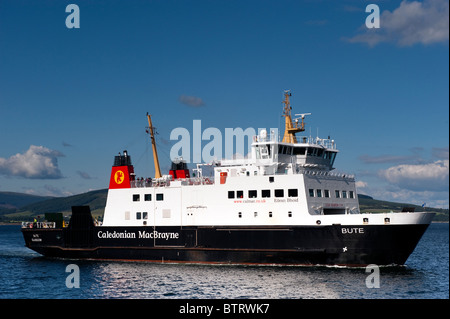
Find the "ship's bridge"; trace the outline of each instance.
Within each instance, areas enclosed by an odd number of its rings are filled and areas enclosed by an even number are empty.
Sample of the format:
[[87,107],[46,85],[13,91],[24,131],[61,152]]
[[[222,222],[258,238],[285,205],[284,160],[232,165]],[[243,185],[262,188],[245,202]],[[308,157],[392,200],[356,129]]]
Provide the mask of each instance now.
[[296,164],[296,166],[301,166],[325,170],[332,170],[335,159],[338,151],[334,140],[315,137],[300,137],[298,143],[294,143],[278,142],[276,134],[267,135],[264,131],[259,135],[254,137],[252,145],[252,156],[256,165],[261,166],[277,164],[282,169],[289,164]]
[[251,156],[248,158],[221,160],[220,166],[240,166],[245,165],[257,166],[260,173],[264,175],[275,174],[284,174],[290,171],[297,174],[299,170],[313,170],[330,171],[334,169],[333,165],[338,152],[335,141],[329,138],[325,139],[314,137],[303,136],[298,138],[298,142],[294,143],[280,142],[276,133],[268,134],[263,129],[259,135],[253,137],[253,142],[251,146]]

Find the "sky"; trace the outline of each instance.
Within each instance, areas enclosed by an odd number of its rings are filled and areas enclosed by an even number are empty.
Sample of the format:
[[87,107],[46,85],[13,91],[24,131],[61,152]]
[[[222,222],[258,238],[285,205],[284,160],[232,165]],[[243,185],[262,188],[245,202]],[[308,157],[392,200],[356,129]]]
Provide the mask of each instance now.
[[[157,143],[163,175],[168,173],[171,147],[178,141],[170,139],[171,131],[182,127],[193,133],[193,120],[200,120],[202,133],[209,128],[272,128],[283,130],[282,106],[283,90],[292,90],[291,104],[295,113],[311,113],[306,119],[306,134],[334,139],[339,150],[335,164],[336,170],[356,175],[358,192],[379,199],[445,208],[449,208],[449,0],[402,1],[322,0],[271,1],[263,0],[214,0],[114,1],[0,0],[0,190],[50,196],[67,196],[108,187],[114,156],[126,149],[131,156],[137,176],[154,176],[150,139],[146,132],[148,111],[158,132]],[[379,7],[380,28],[368,28],[376,12],[365,9],[371,3]],[[65,8],[70,4],[78,5],[78,20],[75,10]],[[210,141],[200,141],[202,148]]]

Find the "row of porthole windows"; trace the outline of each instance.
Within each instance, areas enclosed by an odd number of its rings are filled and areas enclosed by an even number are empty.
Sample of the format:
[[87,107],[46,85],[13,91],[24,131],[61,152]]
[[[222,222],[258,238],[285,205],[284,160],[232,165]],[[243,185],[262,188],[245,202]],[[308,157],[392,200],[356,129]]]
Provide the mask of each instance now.
[[[269,210],[268,215],[271,219],[273,217],[273,213],[270,211]],[[242,212],[238,212],[238,217],[241,218],[243,217],[243,213]],[[288,211],[288,217],[292,217],[292,211]],[[253,216],[256,217],[258,217],[258,212],[254,212]]]
[[[326,190],[318,189],[309,189],[309,196],[312,197],[321,197],[330,198],[330,190],[324,189]],[[354,193],[354,191],[348,191],[344,190],[340,191],[341,190],[335,190],[335,198],[351,198],[351,199],[355,198]]]
[[[229,199],[240,198],[244,198],[244,192],[243,190],[240,190],[236,191],[228,191],[228,197]],[[263,198],[270,198],[272,195],[272,190],[268,189],[263,189],[265,190],[261,190],[260,196]],[[285,190],[283,189],[274,189],[273,193],[275,197],[285,197]],[[288,197],[298,197],[298,189],[288,189],[287,192]],[[248,198],[257,198],[258,194],[258,190],[248,190]]]
[[[156,196],[156,201],[163,201],[164,199],[164,194],[160,193],[157,193]],[[132,199],[135,202],[140,201],[141,196],[139,195],[141,194],[133,194]],[[144,201],[152,201],[152,194],[144,194]]]

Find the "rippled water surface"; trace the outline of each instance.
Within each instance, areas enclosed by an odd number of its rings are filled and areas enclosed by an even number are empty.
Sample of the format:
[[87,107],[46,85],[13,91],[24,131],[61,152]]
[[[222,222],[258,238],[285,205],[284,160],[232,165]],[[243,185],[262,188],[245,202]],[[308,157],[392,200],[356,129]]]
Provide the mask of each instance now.
[[[336,299],[376,298],[403,299],[419,298],[436,299],[449,299],[449,224],[432,224],[409,259],[406,267],[380,268],[380,288],[367,289],[366,280],[368,275],[363,268],[355,269],[324,267],[297,267],[167,264],[155,264],[143,262],[107,262],[54,259],[44,258],[25,247],[19,226],[0,226],[0,298],[60,298],[69,299],[92,298],[142,298],[159,299],[184,298],[188,299],[199,298],[229,299],[250,298],[279,299],[321,298]],[[80,270],[80,288],[68,288],[65,281],[71,273],[65,271],[68,264],[76,264]]]

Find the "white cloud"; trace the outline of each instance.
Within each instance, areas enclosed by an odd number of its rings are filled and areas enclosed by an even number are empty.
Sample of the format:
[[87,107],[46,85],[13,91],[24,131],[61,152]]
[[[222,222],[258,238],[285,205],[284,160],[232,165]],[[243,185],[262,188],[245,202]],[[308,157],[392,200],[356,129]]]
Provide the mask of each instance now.
[[89,179],[93,179],[92,178],[87,172],[81,171],[76,171],[76,172],[81,178],[89,180]]
[[402,165],[394,166],[384,170],[380,170],[378,175],[390,183],[401,188],[416,191],[448,191],[449,185],[449,159],[445,160],[439,160],[432,163],[411,165]]
[[182,95],[179,97],[179,101],[182,103],[191,107],[200,107],[205,105],[204,101],[201,98],[193,96]]
[[57,151],[40,146],[31,145],[25,153],[19,153],[8,158],[0,158],[0,174],[7,176],[14,176],[32,179],[56,179],[63,178],[62,174],[58,166],[57,157],[61,157],[65,155]]
[[380,18],[380,28],[367,29],[365,25],[361,28],[363,32],[349,39],[348,42],[359,43],[366,43],[371,47],[383,42],[390,42],[395,43],[401,46],[410,46],[419,43],[426,45],[436,43],[449,42],[449,0],[424,0],[424,2],[403,0],[397,9],[391,12],[387,10],[383,11]]
[[412,156],[406,156],[386,155],[372,156],[365,154],[359,157],[359,158],[363,163],[368,164],[390,163],[398,163],[406,161],[415,158]]
[[369,194],[376,199],[380,199],[388,201],[418,205],[423,205],[425,202],[425,206],[430,207],[440,208],[444,208],[448,209],[449,205],[448,192],[416,191],[401,189],[395,186],[391,186],[386,188],[375,188],[370,190]]
[[356,180],[355,185],[358,189],[364,188],[367,188],[368,187],[368,183],[363,181],[357,181]]

